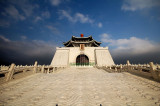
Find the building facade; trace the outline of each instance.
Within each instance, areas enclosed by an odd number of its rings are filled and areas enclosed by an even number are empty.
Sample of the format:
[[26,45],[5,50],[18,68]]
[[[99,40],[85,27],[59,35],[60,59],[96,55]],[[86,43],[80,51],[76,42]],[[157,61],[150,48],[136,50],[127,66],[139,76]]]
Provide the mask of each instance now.
[[83,37],[83,34],[81,34],[81,37],[78,37],[72,36],[71,40],[67,41],[69,42],[64,42],[64,47],[58,47],[57,46],[56,51],[51,63],[51,66],[56,67],[62,67],[79,66],[92,66],[96,65],[101,66],[107,66],[114,65],[114,62],[112,58],[108,49],[108,47],[100,47],[101,42],[98,42],[93,39],[92,36],[87,37]]

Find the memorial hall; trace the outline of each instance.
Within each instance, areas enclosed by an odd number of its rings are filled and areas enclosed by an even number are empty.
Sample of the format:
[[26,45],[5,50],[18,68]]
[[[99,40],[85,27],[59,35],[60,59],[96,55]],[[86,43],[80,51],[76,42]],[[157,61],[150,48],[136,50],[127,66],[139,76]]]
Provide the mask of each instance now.
[[58,47],[57,46],[56,51],[51,63],[51,66],[56,67],[62,67],[79,66],[95,66],[93,65],[102,66],[109,66],[114,65],[114,62],[110,53],[108,49],[108,47],[101,47],[101,42],[99,42],[93,39],[92,36],[84,37],[84,36],[82,33],[80,37],[78,37],[72,36],[70,40],[66,42],[63,43],[64,47]]

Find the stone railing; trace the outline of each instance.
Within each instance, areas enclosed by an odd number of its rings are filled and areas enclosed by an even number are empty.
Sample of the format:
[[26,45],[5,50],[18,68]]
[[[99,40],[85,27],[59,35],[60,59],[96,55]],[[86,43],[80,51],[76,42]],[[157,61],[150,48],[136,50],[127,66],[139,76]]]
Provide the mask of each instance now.
[[13,63],[9,66],[0,66],[0,78],[4,77],[3,79],[6,81],[4,82],[12,80],[14,75],[22,73],[26,73],[26,72],[30,71],[34,74],[35,73],[53,73],[65,68],[66,67],[54,67],[47,65],[38,65],[38,64],[37,60],[34,65],[27,66],[26,64],[26,66],[18,65],[17,66]]
[[137,64],[139,65],[135,64],[130,64],[129,60],[128,62],[127,60],[127,64],[121,65],[123,64],[118,65],[106,66],[94,66],[97,68],[102,69],[108,72],[113,72],[111,73],[116,72],[127,72],[141,76],[146,78],[153,79],[157,81],[160,81],[160,65],[158,64],[153,64],[153,62],[151,62],[148,64]]

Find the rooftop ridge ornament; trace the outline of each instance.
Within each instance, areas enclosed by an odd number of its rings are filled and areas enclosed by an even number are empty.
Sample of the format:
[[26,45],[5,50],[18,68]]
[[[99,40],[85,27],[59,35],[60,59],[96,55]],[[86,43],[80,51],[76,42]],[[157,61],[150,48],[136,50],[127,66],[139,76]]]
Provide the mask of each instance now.
[[84,34],[80,34],[81,37],[84,37]]

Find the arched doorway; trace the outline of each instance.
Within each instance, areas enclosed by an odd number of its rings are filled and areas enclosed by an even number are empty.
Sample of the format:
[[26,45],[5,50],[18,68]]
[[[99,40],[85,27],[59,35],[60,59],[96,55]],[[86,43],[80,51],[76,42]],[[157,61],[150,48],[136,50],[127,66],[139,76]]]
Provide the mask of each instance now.
[[89,65],[89,59],[86,55],[82,54],[78,56],[77,55],[76,61],[76,65]]

